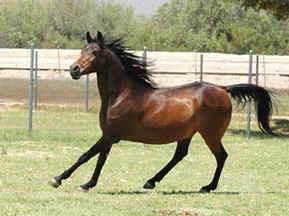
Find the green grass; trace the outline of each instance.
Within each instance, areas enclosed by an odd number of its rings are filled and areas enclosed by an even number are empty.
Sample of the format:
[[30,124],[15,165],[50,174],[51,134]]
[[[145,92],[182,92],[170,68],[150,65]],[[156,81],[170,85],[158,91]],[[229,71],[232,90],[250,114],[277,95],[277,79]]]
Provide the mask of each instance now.
[[[289,215],[289,155],[288,151],[289,143],[288,137],[267,137],[260,134],[257,129],[255,123],[252,124],[252,138],[248,141],[243,129],[245,125],[244,119],[238,116],[233,117],[232,123],[223,140],[224,145],[229,155],[222,174],[218,188],[215,192],[208,194],[202,194],[198,193],[199,188],[209,183],[215,169],[215,160],[198,134],[193,138],[188,156],[169,173],[157,186],[155,190],[149,191],[142,189],[142,185],[168,162],[173,155],[175,144],[156,146],[137,143],[123,142],[114,146],[104,167],[97,186],[88,193],[83,193],[77,189],[80,184],[87,182],[92,174],[96,161],[96,157],[80,168],[59,188],[55,189],[47,185],[47,181],[67,168],[100,137],[97,114],[80,112],[74,109],[44,109],[34,112],[35,121],[32,136],[28,135],[26,129],[27,109],[0,109],[0,216],[49,215],[76,215],[136,215],[140,216],[151,215],[191,215],[195,216],[220,215]],[[289,122],[279,122],[275,120],[272,125],[279,132],[288,133]]]

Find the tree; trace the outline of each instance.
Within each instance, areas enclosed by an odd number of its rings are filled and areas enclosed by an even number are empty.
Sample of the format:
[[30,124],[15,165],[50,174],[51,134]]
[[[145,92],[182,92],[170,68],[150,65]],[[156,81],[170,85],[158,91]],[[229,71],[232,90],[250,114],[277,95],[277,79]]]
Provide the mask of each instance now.
[[[0,47],[11,47],[20,48],[29,47],[31,41],[39,48],[82,48],[86,31],[91,31],[93,35],[99,30],[105,33],[108,38],[125,36],[135,41],[135,29],[142,29],[137,27],[143,23],[135,16],[132,8],[125,7],[119,4],[115,4],[104,1],[86,0],[51,0],[47,1],[37,0],[16,0],[0,1]],[[137,48],[136,42],[131,43]]]
[[14,1],[6,1],[1,3],[0,12],[0,33],[3,38],[1,39],[10,47],[28,47],[32,41],[37,44],[38,44],[43,40],[48,22],[47,18],[46,11],[41,2],[35,2],[32,0],[16,0]]
[[269,14],[264,12],[258,12],[250,8],[244,10],[237,0],[172,0],[160,7],[152,22],[152,38],[154,38],[154,44],[158,45],[148,47],[159,50],[170,50],[208,52],[218,52],[237,53],[242,54],[247,53],[250,48],[257,53],[276,54],[284,54],[288,53],[288,36],[289,32],[288,23],[284,21],[278,21]]
[[[103,32],[107,38],[117,38],[124,37],[126,45],[134,49],[141,49],[145,46],[150,50],[216,52],[234,53],[245,54],[250,49],[257,53],[272,54],[289,54],[289,22],[275,20],[272,14],[261,11],[256,11],[250,7],[258,7],[247,2],[257,2],[250,0],[172,0],[162,5],[154,16],[150,18],[136,16],[132,8],[102,0],[8,0],[0,1],[0,47],[6,47],[25,48],[33,41],[38,48],[79,48],[83,47],[85,31],[90,31],[94,36],[98,30]],[[283,2],[285,6],[285,12],[279,16],[285,17],[287,7],[286,2],[279,0],[259,0],[258,2],[273,3]],[[244,2],[247,10],[242,7],[240,2]]]
[[264,10],[271,12],[278,20],[285,19],[289,18],[289,1],[287,0],[240,0],[245,8],[249,8],[250,7],[259,10],[263,9]]

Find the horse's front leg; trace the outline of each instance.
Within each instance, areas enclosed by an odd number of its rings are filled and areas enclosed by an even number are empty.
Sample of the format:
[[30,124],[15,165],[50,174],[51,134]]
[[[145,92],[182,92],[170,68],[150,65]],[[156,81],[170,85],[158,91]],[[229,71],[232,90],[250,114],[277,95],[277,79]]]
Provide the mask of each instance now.
[[107,143],[104,138],[102,137],[96,144],[91,147],[88,151],[81,155],[77,161],[68,169],[64,171],[61,175],[55,177],[49,181],[49,184],[54,187],[56,188],[60,186],[62,184],[62,180],[69,178],[74,171],[80,166],[84,163],[86,162],[104,149],[107,148],[106,145],[111,146],[108,141]]
[[86,192],[87,191],[91,188],[92,188],[96,185],[100,174],[103,166],[106,160],[111,148],[112,144],[113,143],[107,143],[107,144],[100,153],[94,172],[91,178],[87,183],[80,186],[81,189]]

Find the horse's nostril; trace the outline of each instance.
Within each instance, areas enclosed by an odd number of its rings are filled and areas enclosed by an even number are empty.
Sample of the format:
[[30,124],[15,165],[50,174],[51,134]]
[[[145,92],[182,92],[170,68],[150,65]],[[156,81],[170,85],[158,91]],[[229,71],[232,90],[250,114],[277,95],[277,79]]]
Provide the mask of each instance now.
[[79,79],[81,75],[81,71],[80,73],[81,67],[80,69],[79,65],[72,65],[70,68],[70,73],[72,78],[75,79]]
[[80,71],[80,67],[77,65],[73,68],[73,72],[79,73],[78,72]]

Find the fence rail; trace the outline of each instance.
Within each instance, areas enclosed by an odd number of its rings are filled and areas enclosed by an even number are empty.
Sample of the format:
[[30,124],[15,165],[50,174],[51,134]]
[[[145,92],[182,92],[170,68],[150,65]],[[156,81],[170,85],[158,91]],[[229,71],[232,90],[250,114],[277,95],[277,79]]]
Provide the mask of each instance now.
[[[145,58],[149,61],[153,63],[151,68],[155,76],[156,80],[161,86],[181,84],[197,80],[199,80],[201,71],[201,53],[189,52],[152,52],[146,50]],[[248,55],[221,54],[219,53],[203,53],[203,64],[202,77],[204,81],[216,83],[221,85],[225,85],[233,81],[240,81],[237,77],[241,77],[241,81],[245,81],[245,77],[248,76]],[[39,79],[54,79],[70,79],[69,73],[66,72],[70,66],[80,54],[80,50],[40,49],[35,49],[38,53],[38,61]],[[271,88],[279,88],[284,89],[289,88],[289,56],[276,56],[262,55],[259,59],[259,75],[260,85]],[[0,49],[0,77],[8,77],[13,75],[14,78],[21,77],[24,71],[30,71],[30,54],[29,49]],[[143,50],[134,52],[139,56],[144,56]],[[255,76],[255,70],[253,67],[252,75]],[[257,62],[253,57],[253,65]],[[58,71],[58,75],[54,73]]]
[[[33,109],[37,107],[37,103],[42,104],[53,104],[57,105],[76,104],[84,103],[86,112],[91,106],[97,106],[98,101],[96,75],[83,77],[81,82],[76,82],[72,81],[68,72],[68,68],[77,58],[81,53],[77,50],[44,50],[36,49],[36,59],[37,75],[33,74],[34,69],[31,69],[33,64],[33,56],[31,50],[21,49],[0,49],[0,78],[10,78],[0,80],[2,87],[6,91],[0,92],[0,104],[7,99],[17,100],[26,99],[30,96],[29,105],[30,109],[29,116],[29,130],[31,133],[32,127],[32,119]],[[145,51],[136,51],[136,54],[145,60],[153,62],[152,70],[156,82],[161,86],[173,86],[201,80],[214,83],[220,85],[230,85],[238,83],[247,83],[249,77],[249,82],[256,83],[262,86],[279,89],[289,89],[289,56],[260,56],[257,59],[256,56],[240,55],[210,53],[176,52],[151,52]],[[250,127],[251,109],[248,105],[247,122],[247,132],[249,137]],[[29,88],[29,95],[26,94],[20,86],[24,86]],[[282,113],[288,113],[287,108],[283,108]],[[281,99],[287,101],[288,95]],[[30,79],[30,85],[27,84]],[[10,96],[5,93],[9,92]],[[32,102],[35,103],[33,107]]]

